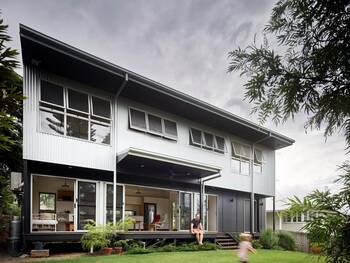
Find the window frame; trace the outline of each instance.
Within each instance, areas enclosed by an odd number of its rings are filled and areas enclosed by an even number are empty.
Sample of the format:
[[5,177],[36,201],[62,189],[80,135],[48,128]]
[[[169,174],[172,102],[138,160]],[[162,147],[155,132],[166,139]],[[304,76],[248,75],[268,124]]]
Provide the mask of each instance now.
[[[131,106],[129,106],[128,109],[128,114],[129,128],[133,130],[136,130],[149,134],[174,141],[178,141],[178,131],[177,126],[178,128],[177,122],[173,120],[168,118],[164,118],[164,117],[158,114],[154,114],[154,113]],[[131,114],[131,110],[133,110],[144,113],[145,115],[145,120],[146,128],[141,128],[136,126],[132,124]],[[162,131],[161,133],[156,131],[150,130],[149,125],[149,115],[151,115],[155,117],[160,118],[161,122]],[[177,136],[175,136],[165,132],[165,127],[164,120],[175,123]]]
[[[46,192],[39,192],[39,201],[38,199],[39,203],[39,213],[56,213],[57,209],[57,204],[56,193]],[[40,198],[41,194],[45,194],[54,195],[54,210],[49,210],[41,209],[40,206],[41,201]]]
[[[211,152],[215,152],[221,154],[225,154],[227,151],[225,137],[215,134],[206,130],[201,129],[190,126],[189,129],[190,138],[189,145],[191,145],[202,149],[207,150]],[[195,142],[193,139],[193,135],[192,130],[195,130],[200,132],[201,134],[201,143]],[[206,142],[205,134],[207,134],[213,136],[213,146],[208,146]],[[224,150],[222,150],[219,148],[218,147],[217,141],[217,137],[222,138],[224,143]]]
[[[110,99],[101,97],[75,88],[61,82],[47,78],[39,78],[38,101],[38,118],[37,127],[39,132],[55,136],[62,136],[66,138],[107,146],[112,146],[112,129],[113,125],[112,110],[112,102]],[[45,131],[41,127],[41,121],[40,112],[45,111],[53,113],[62,114],[64,118],[64,135],[50,133]],[[58,86],[62,87],[63,91],[63,106],[47,102],[41,100],[41,82],[43,81],[48,82]],[[86,120],[88,123],[88,139],[80,138],[67,135],[67,116],[79,119]],[[95,123],[110,127],[110,143],[108,144],[91,141],[91,123]],[[73,109],[69,107],[69,99],[68,94],[69,90],[70,90],[88,95],[88,112],[84,112],[79,110]],[[111,117],[110,119],[100,116],[92,114],[92,97],[94,97],[109,102],[111,113]],[[47,105],[62,109],[62,111],[52,108],[45,106]],[[100,121],[93,118],[96,118],[106,120],[106,122]]]
[[[93,117],[94,117],[107,120],[108,121],[112,121],[112,104],[110,100],[103,98],[100,97],[95,95],[90,95],[89,98],[90,96],[89,104],[92,104],[90,105],[89,105],[91,113],[89,114]],[[94,114],[93,105],[93,97],[95,97],[95,98],[109,102],[110,112],[110,118],[107,118],[103,116],[100,116],[96,114]]]

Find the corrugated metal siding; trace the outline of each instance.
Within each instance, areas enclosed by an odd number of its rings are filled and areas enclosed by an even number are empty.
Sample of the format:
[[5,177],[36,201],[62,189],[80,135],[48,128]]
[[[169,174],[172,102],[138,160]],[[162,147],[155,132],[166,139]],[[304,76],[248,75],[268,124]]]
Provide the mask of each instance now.
[[23,131],[23,157],[24,159],[48,162],[64,164],[113,171],[114,160],[113,159],[113,151],[111,146],[101,145],[66,137],[47,134],[39,132],[38,125],[39,108],[38,99],[40,83],[40,72],[29,66],[24,66],[24,80],[23,91],[26,98],[24,102]]

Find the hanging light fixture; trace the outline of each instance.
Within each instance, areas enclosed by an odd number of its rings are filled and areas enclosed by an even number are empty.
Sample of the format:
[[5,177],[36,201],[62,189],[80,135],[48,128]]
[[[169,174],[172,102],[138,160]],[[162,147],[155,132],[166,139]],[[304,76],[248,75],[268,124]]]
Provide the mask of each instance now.
[[69,186],[66,181],[66,177],[64,180],[64,184],[61,186],[64,190],[65,189],[69,188]]

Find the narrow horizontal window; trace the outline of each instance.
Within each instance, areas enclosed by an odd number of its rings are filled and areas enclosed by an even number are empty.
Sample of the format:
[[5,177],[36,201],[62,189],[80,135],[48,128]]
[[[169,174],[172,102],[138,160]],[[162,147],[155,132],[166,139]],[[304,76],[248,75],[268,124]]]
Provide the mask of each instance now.
[[190,139],[191,139],[190,143],[193,145],[200,145],[198,146],[202,145],[202,132],[199,130],[192,128],[190,130]]
[[255,149],[254,152],[254,162],[258,164],[262,164],[263,162],[263,154],[261,150],[257,149]]
[[190,133],[190,145],[192,145],[208,150],[214,151],[220,153],[224,153],[225,151],[225,141],[222,137],[211,134],[211,133],[192,128],[189,129]]
[[219,152],[224,152],[225,150],[225,139],[221,137],[217,136],[215,136],[216,144],[216,150],[221,151]]
[[154,132],[160,134],[164,133],[163,132],[162,125],[162,119],[159,117],[149,114],[148,115],[148,123],[149,131]]
[[83,93],[68,89],[68,108],[86,113],[89,113],[88,99],[88,95]]
[[214,136],[211,134],[204,132],[205,146],[211,148],[215,147],[214,146]]
[[134,109],[130,109],[130,123],[131,128],[136,128],[145,130],[147,129],[146,120],[146,116],[145,112],[139,111]]
[[60,86],[47,81],[41,80],[40,84],[40,100],[45,102],[61,106],[63,107],[64,106],[64,102],[63,87]]
[[177,126],[175,122],[164,119],[164,131],[166,135],[173,137],[177,137]]
[[234,157],[238,157],[243,158],[249,160],[251,157],[251,147],[237,142],[232,142],[232,154]]
[[176,122],[164,119],[161,117],[142,111],[131,108],[129,108],[129,118],[130,128],[139,130],[172,140],[177,140],[177,127]]
[[111,107],[110,102],[102,99],[98,98],[92,96],[92,114],[96,116],[100,116],[101,117],[110,119],[111,117]]

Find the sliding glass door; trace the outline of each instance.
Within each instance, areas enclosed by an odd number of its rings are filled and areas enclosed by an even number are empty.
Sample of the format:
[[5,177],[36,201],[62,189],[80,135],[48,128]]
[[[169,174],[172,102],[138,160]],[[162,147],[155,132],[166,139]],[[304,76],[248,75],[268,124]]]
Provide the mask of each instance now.
[[92,182],[84,181],[78,181],[77,188],[77,224],[77,230],[84,230],[84,226],[88,223],[92,221],[96,222],[96,183]]
[[[106,223],[113,222],[113,185],[111,184],[107,184],[106,193]],[[116,205],[116,221],[118,221],[123,218],[122,217],[123,205],[124,187],[120,185],[117,185]]]
[[180,230],[188,230],[190,229],[190,225],[192,214],[192,194],[190,193],[184,192],[180,192],[179,200],[180,206]]

